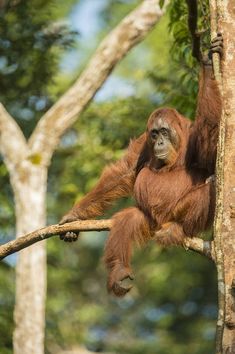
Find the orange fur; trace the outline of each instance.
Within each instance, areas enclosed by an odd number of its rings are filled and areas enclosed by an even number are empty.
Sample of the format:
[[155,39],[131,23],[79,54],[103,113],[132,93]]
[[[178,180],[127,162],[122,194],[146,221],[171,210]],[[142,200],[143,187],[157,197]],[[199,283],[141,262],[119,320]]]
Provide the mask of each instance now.
[[178,223],[174,222],[167,222],[161,226],[161,229],[154,234],[153,240],[154,240],[159,244],[163,246],[174,245],[182,245],[184,242],[185,234],[182,227],[183,226]]
[[118,296],[123,296],[127,291],[124,293],[120,286],[118,286],[118,282],[131,275],[131,271],[130,262],[133,244],[141,246],[145,244],[151,237],[150,222],[146,215],[136,207],[130,207],[132,208],[125,209],[114,215],[113,220],[113,225],[108,239],[106,243],[104,260],[109,272],[108,283],[108,290],[113,292]]
[[158,241],[164,245],[182,243],[185,235],[192,236],[206,229],[212,225],[215,205],[215,194],[213,182],[207,183],[207,178],[215,171],[216,147],[219,120],[221,111],[221,100],[216,83],[212,76],[212,69],[208,67],[203,69],[200,80],[196,120],[194,124],[173,109],[169,108],[159,109],[153,112],[148,121],[147,130],[156,119],[164,119],[175,132],[179,142],[169,158],[167,164],[163,164],[158,161],[151,150],[148,140],[147,132],[131,143],[125,156],[115,164],[105,169],[96,187],[89,193],[63,218],[63,222],[79,219],[86,219],[101,215],[115,199],[128,195],[134,195],[138,207],[128,208],[113,216],[114,223],[105,248],[105,262],[109,273],[108,282],[108,289],[113,291],[117,296],[123,296],[129,289],[122,286],[123,279],[131,278],[130,260],[134,244],[144,245],[153,235],[153,230],[157,231]]
[[87,219],[102,215],[105,210],[111,205],[113,201],[121,197],[127,196],[132,193],[135,180],[135,166],[141,150],[146,139],[146,134],[144,133],[137,139],[131,142],[126,153],[123,158],[114,164],[105,168],[95,188],[90,192],[78,203],[74,206],[66,216],[67,218],[71,215],[75,216],[78,219]]

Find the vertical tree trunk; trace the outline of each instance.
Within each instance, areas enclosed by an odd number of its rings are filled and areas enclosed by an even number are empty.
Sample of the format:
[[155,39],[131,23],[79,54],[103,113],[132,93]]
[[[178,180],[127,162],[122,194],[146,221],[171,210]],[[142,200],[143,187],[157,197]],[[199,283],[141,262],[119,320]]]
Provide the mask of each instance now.
[[235,354],[235,348],[235,268],[235,190],[235,5],[234,0],[217,0],[218,28],[223,34],[224,42],[224,57],[222,71],[222,80],[223,112],[221,122],[219,145],[217,164],[217,182],[218,186],[217,193],[217,213],[215,223],[215,245],[217,257],[217,265],[219,277],[219,317],[216,354]]
[[[15,328],[13,344],[15,354],[40,354],[44,353],[44,337],[45,315],[46,283],[46,246],[45,242],[40,243],[24,250],[19,254],[16,277],[16,303],[14,315],[16,327]],[[20,175],[14,175],[12,185],[14,185],[15,193],[17,228],[17,235],[19,236],[41,227],[45,226],[45,208],[46,182],[47,174],[46,169],[38,166],[34,166],[30,163],[26,162],[26,166],[20,170]]]

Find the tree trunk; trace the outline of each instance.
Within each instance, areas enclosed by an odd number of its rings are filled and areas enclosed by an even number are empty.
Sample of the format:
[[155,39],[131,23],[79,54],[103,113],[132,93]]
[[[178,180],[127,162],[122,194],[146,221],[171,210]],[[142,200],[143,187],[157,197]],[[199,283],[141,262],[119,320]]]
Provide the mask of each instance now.
[[[16,274],[16,303],[14,315],[15,322],[14,341],[14,354],[40,354],[44,353],[44,337],[45,315],[46,283],[46,245],[44,241],[35,245],[31,248],[26,249],[19,255]],[[12,176],[12,185],[14,185],[16,209],[17,231],[18,236],[36,229],[37,228],[45,226],[45,212],[46,182],[47,174],[46,169],[39,166],[32,165],[30,162],[26,162],[26,166],[20,170],[20,175],[16,175]]]
[[215,249],[217,257],[216,262],[217,263],[219,287],[219,319],[217,327],[217,337],[216,354],[235,354],[235,259],[235,160],[235,7],[234,0],[217,0],[218,28],[223,34],[224,42],[224,55],[222,69],[222,78],[223,112],[221,122],[217,167],[217,182],[218,186],[217,193],[217,210],[215,222]]

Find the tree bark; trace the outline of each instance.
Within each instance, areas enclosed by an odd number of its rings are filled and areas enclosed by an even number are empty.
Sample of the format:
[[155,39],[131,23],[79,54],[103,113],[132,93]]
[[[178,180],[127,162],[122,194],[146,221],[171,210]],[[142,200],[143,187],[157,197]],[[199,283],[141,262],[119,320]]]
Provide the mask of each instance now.
[[214,231],[214,236],[217,271],[218,269],[219,313],[217,327],[216,350],[217,354],[235,354],[235,258],[235,220],[234,216],[235,204],[235,7],[234,0],[217,0],[216,4],[213,0],[213,6],[217,5],[216,11],[218,20],[218,30],[223,33],[224,43],[224,55],[222,69],[222,80],[221,87],[223,99],[223,110],[220,127],[220,134],[218,147],[217,170],[217,206]]

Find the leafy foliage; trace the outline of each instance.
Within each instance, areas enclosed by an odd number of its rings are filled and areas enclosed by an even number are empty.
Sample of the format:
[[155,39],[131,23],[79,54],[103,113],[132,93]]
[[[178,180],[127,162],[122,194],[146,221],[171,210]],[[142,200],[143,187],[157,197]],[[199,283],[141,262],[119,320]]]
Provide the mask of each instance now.
[[[48,93],[47,87],[58,69],[60,57],[64,50],[68,50],[74,43],[76,33],[68,28],[65,23],[58,21],[72,5],[74,1],[68,0],[66,7],[61,0],[49,0],[16,1],[9,0],[1,2],[0,7],[0,100],[15,118],[23,130],[25,136],[29,136],[39,116],[51,105],[52,101]],[[15,257],[9,257],[6,263],[0,263],[0,301],[1,305],[0,316],[0,339],[1,353],[6,354],[12,353],[13,310],[14,298],[14,271]],[[12,192],[9,182],[9,176],[5,165],[0,159],[0,185],[1,189],[0,208],[1,242],[5,242],[15,234],[14,227],[14,204]],[[56,5],[62,9],[64,13],[57,10]],[[37,162],[36,155],[33,163]]]
[[[3,1],[0,7],[0,101],[13,116],[21,127],[26,137],[29,136],[37,121],[40,117],[49,107],[54,102],[48,91],[48,86],[54,78],[59,66],[59,61],[63,52],[69,50],[74,43],[76,38],[76,32],[69,29],[65,22],[60,20],[63,13],[67,12],[75,0],[69,0],[66,6],[59,0],[54,1],[35,0],[31,1]],[[13,206],[13,198],[9,183],[9,178],[7,170],[0,158],[0,174],[1,198],[0,213],[2,230],[2,236],[13,235],[12,225],[14,225]],[[40,156],[32,156],[32,163],[39,163]],[[58,11],[58,6],[63,12]]]
[[0,100],[20,123],[26,135],[31,131],[27,125],[34,119],[39,117],[52,103],[47,91],[47,87],[53,78],[58,68],[60,55],[62,51],[71,47],[74,43],[76,32],[69,29],[65,23],[55,19],[52,22],[54,1],[35,0],[33,1],[6,1],[0,8],[0,50],[1,54],[0,61]]
[[[160,89],[164,92],[166,104],[170,104],[188,117],[193,118],[196,105],[195,99],[198,89],[198,64],[192,56],[192,41],[188,26],[188,8],[185,1],[179,0],[174,0],[170,2],[169,13],[169,30],[173,38],[173,42],[170,51],[173,61],[170,66],[169,75],[165,77],[153,71],[150,76],[155,83],[160,83]],[[201,33],[201,48],[203,53],[208,51],[210,40],[210,34],[209,30],[210,26],[209,19],[209,5],[208,1],[198,1],[198,33]],[[178,84],[180,81],[180,88]]]

